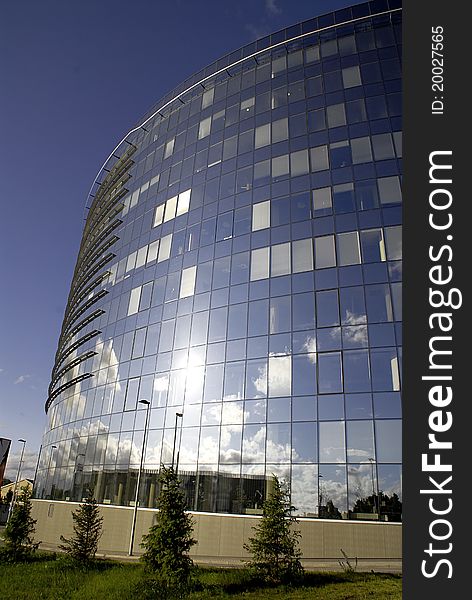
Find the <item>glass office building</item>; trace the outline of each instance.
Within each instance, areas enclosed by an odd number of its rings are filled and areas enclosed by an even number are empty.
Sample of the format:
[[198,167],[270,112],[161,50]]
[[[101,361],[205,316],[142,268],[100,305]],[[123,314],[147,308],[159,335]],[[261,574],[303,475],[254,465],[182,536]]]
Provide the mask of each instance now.
[[99,503],[132,506],[144,447],[138,505],[153,508],[158,492],[157,478],[160,464],[177,466],[190,510],[259,515],[273,473],[289,482],[296,515],[317,517],[401,519],[401,66],[401,6],[397,0],[376,0],[315,18],[278,32],[227,55],[184,82],[151,110],[112,152],[91,188],[82,242],[68,300],[46,404],[47,421],[35,488],[36,498],[77,501],[91,485]]

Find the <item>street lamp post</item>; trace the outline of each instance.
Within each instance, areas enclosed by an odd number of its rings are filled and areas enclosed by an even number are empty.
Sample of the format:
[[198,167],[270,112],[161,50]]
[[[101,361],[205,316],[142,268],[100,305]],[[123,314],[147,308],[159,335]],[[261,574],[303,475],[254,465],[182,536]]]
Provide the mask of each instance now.
[[318,518],[320,517],[322,505],[322,497],[323,499],[322,490],[322,481],[323,475],[319,474],[318,473],[319,489],[319,494],[318,501],[319,499],[318,510]]
[[[56,445],[52,445],[51,447],[49,459],[48,464],[46,479],[45,486],[45,492],[47,496],[47,488],[49,477],[51,463],[54,449],[58,449]],[[52,498],[52,493],[51,496]]]
[[41,455],[42,449],[42,445],[41,443],[38,455],[33,482],[33,491],[35,490],[36,484],[37,473],[39,466]]
[[130,537],[129,552],[129,556],[133,556],[133,551],[135,532],[137,517],[138,504],[139,496],[139,492],[141,477],[144,461],[145,448],[149,418],[150,408],[151,405],[149,401],[143,399],[138,402],[147,406],[146,416],[143,439],[140,464],[138,474],[135,497],[133,513],[133,517]]
[[[82,492],[80,493],[83,494],[82,490],[83,484],[83,470],[84,466],[82,463],[82,468],[79,472],[78,467],[78,461],[79,457],[83,457],[85,460],[85,453],[78,453],[75,460],[75,472],[77,477],[77,473],[81,473],[79,480],[77,481],[78,489],[79,487],[78,492]],[[80,502],[80,497],[79,500]]]
[[174,469],[175,450],[176,446],[177,428],[178,422],[178,418],[182,418],[183,417],[183,413],[176,412],[175,415],[174,439],[173,442],[172,463],[172,469]]
[[12,499],[10,504],[8,516],[7,521],[10,517],[16,500],[17,486],[20,478],[23,459],[26,442],[27,441],[21,438],[17,440],[23,444],[22,451],[20,457],[16,479]]

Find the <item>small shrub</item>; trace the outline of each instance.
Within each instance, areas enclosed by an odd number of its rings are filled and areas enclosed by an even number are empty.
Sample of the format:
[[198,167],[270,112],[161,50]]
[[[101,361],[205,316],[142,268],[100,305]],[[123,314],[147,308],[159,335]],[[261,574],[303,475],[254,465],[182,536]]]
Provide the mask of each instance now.
[[192,538],[193,524],[191,516],[186,513],[185,499],[177,475],[172,467],[168,468],[162,466],[159,477],[160,493],[157,502],[158,512],[156,516],[156,523],[150,529],[148,534],[144,536],[142,545],[145,551],[142,557],[147,571],[153,573],[154,581],[159,581],[155,586],[161,592],[176,595],[180,594],[180,590],[185,590],[190,584],[193,566],[193,561],[188,555],[188,551],[197,542]]
[[58,547],[65,551],[72,560],[86,567],[90,562],[94,560],[98,545],[99,540],[102,534],[102,528],[103,518],[100,514],[100,510],[91,490],[88,490],[88,494],[84,503],[80,505],[76,511],[72,512],[74,537],[67,539],[61,535],[60,539],[63,543]]
[[1,552],[0,558],[7,562],[19,562],[31,559],[41,542],[34,542],[35,525],[37,521],[31,517],[31,491],[25,486],[21,488],[11,515],[4,532],[4,546]]
[[300,532],[293,530],[291,525],[297,521],[292,515],[292,508],[288,492],[281,484],[276,476],[274,476],[272,489],[263,507],[263,516],[258,525],[254,528],[255,534],[244,547],[252,555],[252,559],[247,563],[251,570],[264,581],[271,584],[290,583],[298,582],[303,574],[303,568],[300,561],[301,553],[298,547]]
[[344,560],[339,560],[338,562],[344,572],[350,574],[354,573],[357,569],[358,563],[358,559],[356,556],[354,566],[345,551],[341,548],[340,550],[344,558]]

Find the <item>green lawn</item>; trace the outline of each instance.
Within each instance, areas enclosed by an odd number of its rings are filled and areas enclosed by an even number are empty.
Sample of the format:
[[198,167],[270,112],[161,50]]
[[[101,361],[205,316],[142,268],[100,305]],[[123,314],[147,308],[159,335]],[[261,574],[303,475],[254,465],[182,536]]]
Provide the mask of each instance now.
[[[0,564],[0,597],[21,600],[128,600],[144,597],[136,589],[143,576],[143,567],[138,564],[124,564],[108,562],[99,562],[96,567],[84,572],[69,566],[62,560],[49,560],[43,559],[27,564],[8,565]],[[211,599],[255,600],[261,598],[275,598],[291,600],[401,600],[401,578],[397,575],[329,573],[307,573],[302,586],[295,588],[259,588],[246,571],[238,569],[208,569],[200,568],[198,572],[198,588],[187,596],[190,600]]]

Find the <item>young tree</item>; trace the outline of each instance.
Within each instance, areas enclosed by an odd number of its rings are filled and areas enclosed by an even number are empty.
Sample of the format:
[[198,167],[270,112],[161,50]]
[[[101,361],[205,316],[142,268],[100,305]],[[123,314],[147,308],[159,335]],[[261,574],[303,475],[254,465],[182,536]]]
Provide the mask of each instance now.
[[102,528],[103,518],[100,514],[100,510],[94,497],[92,490],[89,489],[85,500],[74,513],[72,511],[74,537],[66,539],[62,534],[60,538],[63,544],[58,547],[65,551],[69,556],[82,565],[88,565],[95,557],[99,540],[102,534]]
[[168,589],[185,587],[189,583],[193,562],[188,555],[188,550],[197,542],[192,538],[193,526],[193,521],[190,515],[185,512],[186,508],[184,494],[180,487],[180,482],[173,468],[161,466],[159,478],[160,492],[157,501],[157,507],[159,511],[156,515],[156,522],[150,529],[148,534],[144,536],[142,545],[145,550],[142,558],[146,565],[147,570],[157,574],[162,585]]
[[21,488],[11,515],[4,532],[4,539],[5,545],[3,551],[4,556],[7,561],[15,562],[24,561],[30,559],[40,544],[40,542],[34,542],[35,523],[38,522],[31,517],[31,490],[26,486]]
[[301,553],[298,547],[298,540],[300,536],[300,532],[292,529],[292,524],[297,521],[292,515],[293,508],[290,504],[290,499],[288,491],[279,481],[277,477],[273,476],[271,491],[263,506],[263,516],[258,525],[254,528],[255,534],[244,547],[253,557],[247,564],[265,581],[276,584],[293,582],[300,578],[303,572],[303,568],[300,561]]

